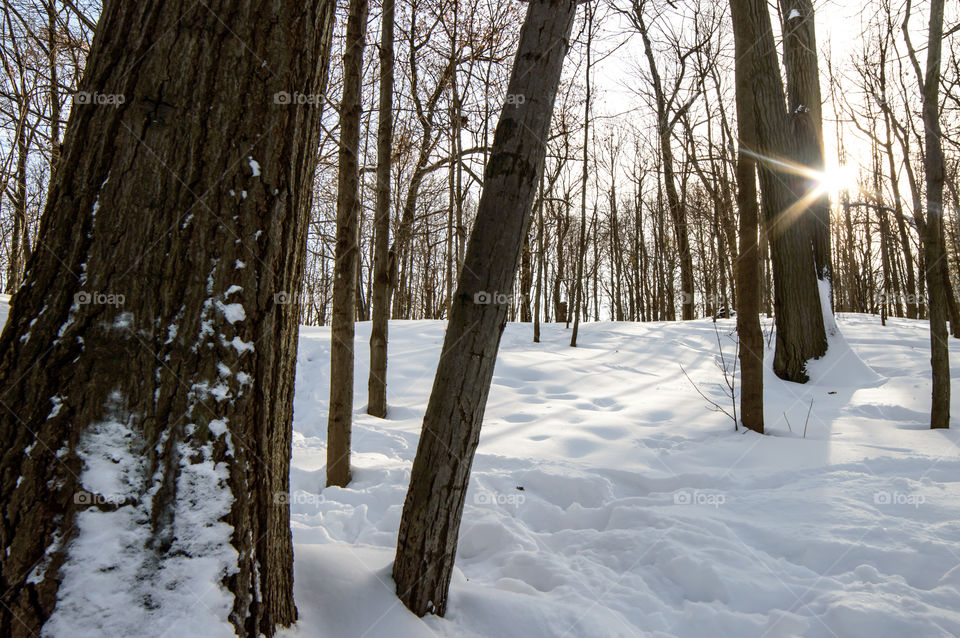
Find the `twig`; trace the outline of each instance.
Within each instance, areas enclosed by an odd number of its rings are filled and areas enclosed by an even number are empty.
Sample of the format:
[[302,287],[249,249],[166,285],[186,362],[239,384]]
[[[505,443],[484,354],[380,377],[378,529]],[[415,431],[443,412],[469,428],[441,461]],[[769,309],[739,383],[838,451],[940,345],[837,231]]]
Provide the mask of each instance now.
[[814,399],[815,398],[811,397],[810,406],[809,406],[804,427],[803,436],[804,440],[806,435],[807,427],[812,409]]
[[721,412],[733,420],[735,418],[724,408],[704,394],[697,385],[690,377],[685,370],[682,364],[679,364],[682,371],[686,378],[698,393],[708,404],[712,405],[714,409],[713,411]]

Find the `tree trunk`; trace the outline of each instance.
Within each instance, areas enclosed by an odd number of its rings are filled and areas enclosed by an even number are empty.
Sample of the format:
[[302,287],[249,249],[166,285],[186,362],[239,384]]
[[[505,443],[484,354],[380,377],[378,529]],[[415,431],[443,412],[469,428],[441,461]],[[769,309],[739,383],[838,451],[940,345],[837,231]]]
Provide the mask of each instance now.
[[[784,65],[786,72],[788,109],[796,121],[798,160],[805,167],[821,173],[824,169],[824,147],[823,143],[821,97],[815,28],[813,0],[783,0],[782,9],[784,16]],[[811,201],[805,216],[808,220],[818,278],[832,285],[832,267],[830,251],[830,203],[828,194],[824,192]],[[820,186],[815,182],[808,185],[808,191],[815,190]]]
[[586,249],[586,207],[589,163],[588,162],[591,97],[591,49],[593,34],[593,3],[586,2],[586,55],[585,78],[584,124],[582,158],[580,232],[577,247],[577,258],[573,304],[573,326],[570,345],[576,348],[580,321],[580,307],[583,302],[583,273]]
[[372,320],[370,344],[370,368],[368,380],[368,415],[384,418],[387,412],[387,396],[388,324],[390,313],[389,231],[390,227],[392,148],[393,140],[394,29],[395,0],[383,0],[382,12],[381,43],[379,55],[380,69],[379,105],[377,139],[377,177],[374,228],[374,240],[375,244],[372,305]]
[[754,53],[751,57],[753,69],[754,113],[757,147],[751,150],[759,161],[759,171],[767,233],[770,243],[774,283],[774,305],[776,321],[776,345],[774,368],[780,378],[801,383],[807,381],[806,361],[825,355],[827,343],[817,281],[817,273],[808,223],[803,220],[807,212],[806,202],[797,196],[801,190],[797,175],[783,168],[776,158],[796,158],[796,119],[789,116],[784,108],[785,100],[769,13],[766,4],[760,0],[736,0],[742,21],[749,21],[756,37]]
[[[315,106],[291,104],[290,95],[322,96],[332,33],[334,2],[213,2],[203,6],[180,0],[105,3],[80,89],[116,97],[114,105],[75,104],[39,234],[47,249],[34,253],[0,339],[0,394],[9,402],[0,417],[0,504],[0,545],[7,549],[0,557],[0,636],[27,637],[43,630],[53,635],[136,635],[163,618],[173,622],[199,601],[193,593],[220,589],[224,596],[204,597],[203,622],[232,624],[238,635],[268,636],[296,619],[288,493],[298,307],[282,303],[301,286],[319,119]],[[102,552],[102,530],[114,530],[118,546]]]
[[50,78],[49,93],[50,115],[50,186],[52,187],[54,177],[60,156],[60,99],[58,75],[57,45],[58,19],[56,0],[47,0],[46,7],[48,20],[47,29],[47,45],[48,67]]
[[939,117],[939,93],[944,4],[944,0],[932,0],[929,27],[926,70],[923,91],[923,117],[925,137],[925,165],[927,210],[925,240],[926,274],[929,299],[929,307],[933,385],[931,415],[931,428],[948,428],[950,421],[950,382],[948,338],[946,323],[948,307],[946,297],[947,289],[941,262],[946,259],[942,232],[942,210],[944,179],[944,164]]
[[543,207],[545,194],[543,190],[543,178],[541,173],[539,188],[539,195],[536,208],[537,226],[537,267],[535,297],[533,316],[534,329],[533,336],[533,341],[539,344],[541,331],[540,320],[540,315],[542,292],[543,268],[545,255],[544,251],[543,232]]
[[[741,369],[741,421],[744,426],[759,433],[764,433],[763,390],[763,374],[764,340],[759,318],[761,307],[758,235],[759,215],[757,193],[756,160],[748,153],[740,152],[736,164],[737,200],[740,216],[740,245],[736,271],[738,304],[737,323]],[[741,0],[731,0],[731,13],[733,20],[736,57],[736,99],[739,137],[742,148],[756,147],[756,131],[753,116],[753,45],[756,40],[755,26],[744,13],[746,4]]]
[[690,248],[687,212],[677,189],[672,144],[673,127],[679,118],[671,112],[672,103],[676,96],[667,97],[656,61],[656,54],[653,49],[643,12],[643,2],[633,1],[633,20],[640,32],[644,47],[644,52],[648,62],[657,110],[657,127],[660,155],[662,161],[663,179],[670,214],[674,229],[676,248],[680,264],[681,276],[681,316],[684,321],[695,319],[694,294],[694,277],[692,255]]
[[346,486],[351,480],[350,456],[354,385],[355,302],[359,252],[358,239],[360,202],[359,155],[362,68],[368,5],[367,0],[350,0],[345,47],[343,56],[344,80],[340,117],[339,162],[333,303],[331,327],[331,355],[327,450],[327,485]]
[[13,222],[6,288],[6,294],[12,294],[16,291],[23,279],[25,264],[27,259],[26,240],[29,236],[27,225],[27,182],[28,154],[27,133],[23,125],[16,142],[17,158],[15,177],[15,189],[13,201]]
[[478,440],[500,340],[508,308],[502,304],[476,303],[485,294],[506,294],[511,290],[544,158],[546,140],[576,7],[573,0],[530,0],[506,96],[525,96],[514,108],[502,109],[485,175],[476,221],[468,246],[414,463],[400,526],[396,559],[393,570],[398,596],[417,615],[445,613],[460,524],[472,461]]

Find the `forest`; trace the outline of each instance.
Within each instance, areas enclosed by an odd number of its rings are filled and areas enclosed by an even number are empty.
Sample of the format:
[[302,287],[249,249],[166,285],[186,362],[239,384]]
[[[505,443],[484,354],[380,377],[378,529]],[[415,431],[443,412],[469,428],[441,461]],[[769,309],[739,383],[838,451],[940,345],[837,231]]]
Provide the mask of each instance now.
[[952,385],[960,349],[960,4],[932,0],[3,0],[0,21],[0,317],[0,636],[529,636],[960,636],[960,450]]

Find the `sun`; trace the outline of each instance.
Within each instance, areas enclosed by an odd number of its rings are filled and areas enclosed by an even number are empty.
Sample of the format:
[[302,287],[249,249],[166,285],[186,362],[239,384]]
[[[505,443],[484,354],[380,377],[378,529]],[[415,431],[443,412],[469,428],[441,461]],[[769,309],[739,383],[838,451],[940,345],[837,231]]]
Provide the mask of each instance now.
[[832,200],[836,200],[843,191],[848,190],[856,186],[858,175],[856,168],[849,165],[832,164],[827,166],[826,170],[816,172],[815,178],[817,185],[817,190],[828,195]]

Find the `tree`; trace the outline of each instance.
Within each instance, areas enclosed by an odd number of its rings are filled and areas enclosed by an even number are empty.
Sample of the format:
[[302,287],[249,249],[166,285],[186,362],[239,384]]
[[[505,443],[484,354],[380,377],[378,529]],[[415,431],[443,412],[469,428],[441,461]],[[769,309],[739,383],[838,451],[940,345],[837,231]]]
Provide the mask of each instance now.
[[334,291],[331,330],[331,356],[327,451],[327,485],[346,486],[351,480],[350,459],[354,385],[354,351],[356,296],[359,263],[358,231],[360,206],[360,183],[359,168],[362,70],[368,7],[367,0],[350,0],[345,48],[343,56],[344,77],[340,113],[339,167],[338,177]]
[[798,158],[796,127],[805,125],[786,112],[784,91],[768,8],[762,0],[736,0],[738,20],[748,24],[755,38],[752,56],[753,108],[752,123],[755,127],[756,147],[744,149],[757,159],[763,205],[770,245],[774,279],[774,302],[776,321],[776,348],[773,367],[778,376],[789,381],[807,382],[806,362],[826,354],[827,344],[809,224],[805,220],[811,198],[798,196],[801,191],[800,176],[805,170]]
[[[143,629],[149,604],[151,617],[178,617],[184,610],[153,592],[221,588],[228,594],[211,613],[244,636],[268,635],[297,619],[292,590],[293,552],[287,500],[298,314],[296,306],[280,303],[301,284],[311,181],[320,126],[316,107],[289,99],[303,94],[315,101],[323,94],[335,3],[320,0],[236,3],[144,0],[106,3],[80,89],[99,98],[72,109],[58,166],[39,232],[40,249],[32,254],[0,340],[0,438],[5,442],[0,462],[0,592],[0,636],[34,636],[49,617],[65,633],[132,634]],[[121,554],[103,553],[93,529],[115,531]],[[103,608],[96,580],[130,605]],[[99,570],[81,561],[86,551],[96,554]]]
[[[759,319],[760,307],[760,283],[758,237],[759,216],[758,212],[756,162],[751,153],[741,150],[738,156],[736,169],[740,243],[736,274],[738,304],[737,327],[741,368],[741,419],[744,426],[760,433],[764,433],[763,392],[763,375],[764,341]],[[730,0],[734,29],[736,63],[735,74],[737,116],[741,149],[756,148],[756,130],[753,115],[753,46],[756,39],[753,22],[743,14],[746,8],[744,0]]]
[[574,289],[573,310],[573,325],[570,346],[576,348],[581,314],[580,309],[583,304],[583,273],[586,248],[586,225],[587,192],[589,173],[589,145],[591,94],[591,57],[594,34],[594,9],[592,3],[588,2],[585,8],[585,46],[586,52],[585,77],[584,124],[583,137],[580,210],[580,226],[579,239],[577,245],[577,259]]
[[[797,159],[807,169],[820,173],[824,170],[824,155],[822,125],[822,108],[815,28],[813,0],[782,0],[784,60],[788,107],[795,120]],[[830,205],[828,193],[820,191],[818,197],[811,197],[805,216],[809,225],[818,279],[832,284],[832,267],[830,253]],[[816,190],[819,186],[815,180],[809,180],[808,190]]]
[[379,105],[377,138],[377,177],[374,222],[374,252],[372,305],[373,309],[370,344],[370,368],[368,380],[368,413],[379,418],[386,417],[387,407],[386,385],[388,338],[388,323],[390,312],[389,233],[390,227],[391,175],[393,136],[394,31],[395,0],[383,0],[379,59],[380,65]]
[[927,214],[924,236],[925,266],[928,292],[931,347],[932,389],[931,428],[948,428],[950,420],[950,381],[948,339],[946,324],[947,314],[947,288],[943,264],[946,257],[943,239],[943,196],[945,173],[941,138],[939,92],[941,77],[941,55],[943,34],[944,0],[931,0],[925,73],[921,72],[916,53],[910,39],[908,24],[912,2],[907,0],[903,29],[911,62],[915,68],[922,95],[922,110],[925,139],[925,163]]
[[401,520],[393,574],[399,598],[416,614],[444,614],[471,465],[478,441],[501,335],[509,308],[502,304],[488,303],[511,291],[544,160],[547,135],[576,7],[573,0],[530,0],[506,96],[517,97],[501,113],[487,167],[475,225],[469,241],[422,430]]
[[668,206],[673,224],[681,272],[681,295],[682,317],[683,321],[695,319],[694,296],[694,271],[689,239],[688,216],[676,182],[675,160],[672,145],[673,134],[675,127],[697,98],[696,90],[684,101],[679,101],[689,58],[705,45],[710,36],[686,48],[678,41],[670,43],[677,56],[678,69],[672,86],[666,86],[657,63],[657,54],[653,47],[645,15],[648,5],[647,0],[632,0],[632,10],[628,15],[632,23],[640,34],[643,42],[645,56],[648,63],[657,119],[657,133],[663,173],[663,183],[666,193]]

